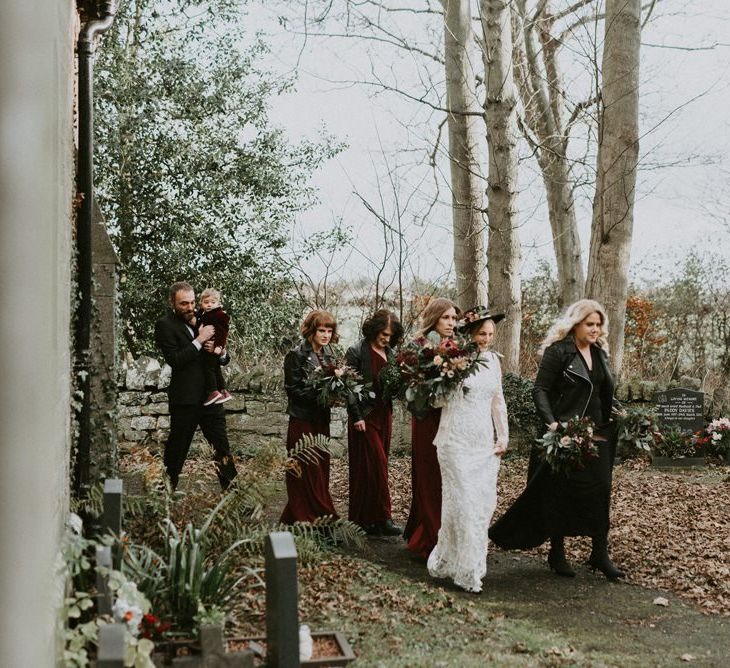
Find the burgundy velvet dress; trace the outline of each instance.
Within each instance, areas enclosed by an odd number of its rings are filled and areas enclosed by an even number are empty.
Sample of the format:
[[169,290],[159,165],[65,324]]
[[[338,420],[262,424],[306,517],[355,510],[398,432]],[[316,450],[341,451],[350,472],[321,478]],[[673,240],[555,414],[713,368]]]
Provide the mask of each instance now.
[[439,427],[441,408],[430,410],[422,420],[412,419],[412,498],[410,511],[404,534],[408,550],[426,560],[436,544],[441,521],[441,474],[434,440]]
[[[331,360],[331,356],[326,349],[317,354],[313,351],[309,342],[305,340],[286,354],[284,361],[284,379],[288,400],[287,410],[289,417],[286,445],[287,451],[291,451],[304,434],[319,434],[330,436],[330,409],[319,405],[313,393],[307,386],[307,378],[311,369]],[[281,517],[282,523],[309,522],[323,516],[337,517],[329,490],[330,458],[328,454],[321,452],[317,462],[310,463],[299,461],[301,472],[299,476],[289,471],[286,475],[286,484],[288,500]]]
[[352,419],[348,421],[349,481],[349,520],[361,526],[380,524],[391,518],[391,502],[388,484],[388,459],[392,430],[392,408],[390,404],[383,401],[382,392],[378,380],[380,372],[388,362],[375,352],[371,352],[371,372],[374,379],[375,405],[371,412],[365,416],[366,429],[363,433],[354,429]]
[[[288,471],[286,475],[286,485],[288,500],[281,517],[281,523],[290,524],[298,521],[309,522],[326,515],[338,517],[329,491],[330,455],[321,452],[321,457],[317,463],[300,463],[302,470],[300,478]],[[330,432],[329,420],[308,421],[290,416],[289,421],[286,444],[287,451],[291,450],[304,434],[321,434],[329,436]]]

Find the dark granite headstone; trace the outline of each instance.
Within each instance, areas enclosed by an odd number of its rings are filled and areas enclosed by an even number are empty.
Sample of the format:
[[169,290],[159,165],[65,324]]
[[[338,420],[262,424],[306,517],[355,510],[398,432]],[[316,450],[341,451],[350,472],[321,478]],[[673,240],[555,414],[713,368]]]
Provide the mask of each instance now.
[[121,479],[112,478],[104,480],[103,499],[103,505],[102,524],[104,532],[111,533],[118,536],[121,534],[122,516],[122,505],[123,483]]
[[[123,480],[115,478],[109,478],[104,480],[103,497],[102,528],[102,533],[110,533],[121,538],[122,526],[122,512]],[[112,555],[112,562],[115,569],[121,569],[121,559],[122,555],[120,546],[116,545],[113,550]]]
[[292,535],[288,532],[272,532],[265,538],[265,558],[267,657],[266,665],[272,668],[300,667],[299,652],[298,601],[297,582],[297,553]]
[[675,388],[656,393],[655,400],[658,420],[661,425],[685,430],[698,431],[704,427],[704,393],[682,388]]

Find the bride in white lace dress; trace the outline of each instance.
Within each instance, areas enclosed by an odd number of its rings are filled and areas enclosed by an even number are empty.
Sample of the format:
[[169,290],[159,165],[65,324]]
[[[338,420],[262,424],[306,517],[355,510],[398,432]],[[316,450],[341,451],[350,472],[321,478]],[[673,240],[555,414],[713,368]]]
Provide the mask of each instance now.
[[508,440],[507,410],[503,394],[500,363],[496,354],[487,350],[495,333],[495,323],[502,319],[503,315],[491,315],[485,307],[479,306],[464,313],[464,327],[480,348],[480,355],[486,364],[464,382],[468,392],[458,390],[451,395],[442,411],[440,425],[435,440],[442,479],[442,512],[437,544],[428,558],[427,569],[433,577],[452,579],[456,585],[468,591],[479,593],[482,589],[482,578],[486,575],[488,530],[496,504],[497,493],[496,488],[501,455],[505,452]]

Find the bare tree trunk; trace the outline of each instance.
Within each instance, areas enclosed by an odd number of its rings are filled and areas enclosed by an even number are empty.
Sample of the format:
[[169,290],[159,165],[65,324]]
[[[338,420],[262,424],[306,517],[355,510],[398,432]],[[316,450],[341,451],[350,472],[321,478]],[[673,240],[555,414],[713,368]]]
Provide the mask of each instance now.
[[488,295],[486,257],[484,247],[484,233],[486,226],[484,211],[484,180],[479,167],[479,147],[481,136],[481,110],[474,91],[475,83],[474,59],[478,57],[472,32],[469,0],[441,0],[444,7],[445,63],[447,94],[449,147],[454,235],[454,263],[456,275],[457,301],[465,308],[486,303]]
[[520,268],[521,250],[519,242],[515,207],[517,172],[516,127],[516,99],[512,70],[512,38],[509,0],[480,0],[480,15],[483,38],[483,55],[487,93],[485,111],[489,159],[488,186],[488,207],[489,235],[487,252],[489,273],[489,303],[491,309],[504,311],[506,315],[505,323],[498,330],[497,347],[504,356],[505,371],[518,372],[521,325],[521,287]]
[[568,134],[562,116],[564,106],[561,77],[557,61],[557,42],[551,34],[553,21],[548,0],[543,0],[535,17],[530,17],[525,0],[515,0],[512,13],[514,46],[513,50],[514,74],[519,94],[525,109],[526,137],[534,150],[540,167],[547,196],[548,210],[557,269],[561,305],[571,303],[582,297],[585,280],[582,265],[581,250],[574,205],[573,184],[567,152]]
[[641,0],[606,0],[605,36],[602,60],[602,98],[599,122],[599,141],[596,191],[594,201],[586,296],[598,300],[605,306],[609,319],[609,341],[613,371],[618,373],[621,367],[624,345],[624,329],[628,288],[628,275],[633,225],[633,212],[639,145],[638,137],[639,61],[641,29],[640,20]]

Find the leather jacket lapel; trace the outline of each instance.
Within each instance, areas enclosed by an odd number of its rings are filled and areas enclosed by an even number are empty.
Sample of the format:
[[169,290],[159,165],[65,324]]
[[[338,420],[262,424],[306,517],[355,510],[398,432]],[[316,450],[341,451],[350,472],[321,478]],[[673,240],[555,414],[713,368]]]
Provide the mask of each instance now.
[[580,353],[572,340],[568,342],[568,349],[569,359],[568,363],[565,367],[565,372],[572,375],[578,376],[582,379],[591,384],[590,378],[589,378],[586,366],[580,358],[581,353]]
[[361,367],[360,371],[364,381],[368,382],[372,382],[371,363],[372,362],[371,357],[372,353],[370,343],[365,339],[363,339],[360,348],[360,355]]

